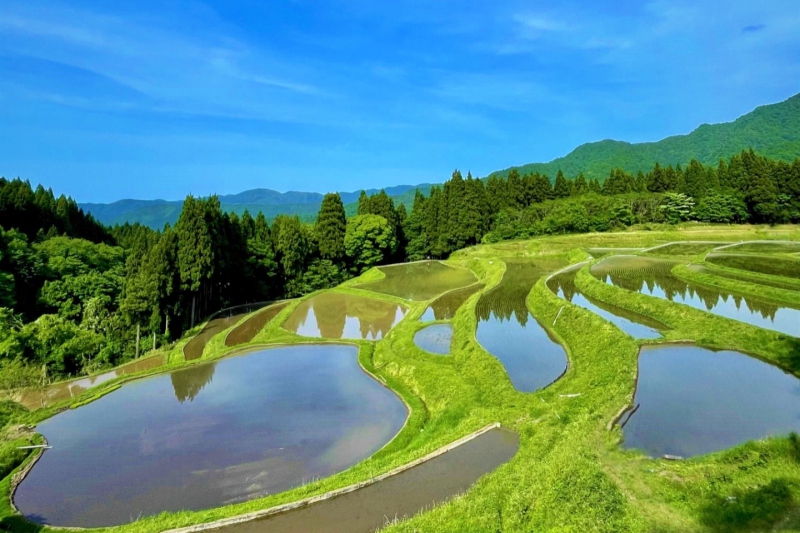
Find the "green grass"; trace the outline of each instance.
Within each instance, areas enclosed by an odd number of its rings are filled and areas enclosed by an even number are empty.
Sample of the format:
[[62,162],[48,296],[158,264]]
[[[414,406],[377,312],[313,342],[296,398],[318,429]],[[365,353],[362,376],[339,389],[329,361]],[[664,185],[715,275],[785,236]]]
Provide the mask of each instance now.
[[[707,240],[729,241],[797,237],[798,228],[688,226],[680,229],[554,237],[474,247],[455,253],[449,264],[469,268],[486,288],[470,296],[453,317],[452,356],[442,357],[425,353],[414,344],[413,335],[423,326],[418,319],[432,300],[413,302],[360,289],[356,285],[384,277],[374,269],[334,290],[407,305],[408,315],[380,342],[347,341],[359,347],[359,361],[363,368],[399,394],[412,411],[402,432],[376,455],[342,473],[295,489],[247,502],[198,512],[166,513],[107,531],[146,533],[228,517],[322,493],[380,474],[424,455],[490,423],[498,421],[520,434],[520,451],[510,462],[483,478],[465,494],[410,519],[386,527],[391,532],[601,531],[672,532],[752,531],[800,529],[800,443],[785,437],[750,442],[726,451],[676,462],[648,458],[619,446],[623,433],[608,422],[633,399],[639,343],[597,315],[554,296],[541,278],[525,298],[529,310],[567,350],[570,365],[564,377],[539,392],[525,394],[514,389],[500,361],[484,350],[475,339],[477,302],[482,294],[499,285],[506,268],[504,258],[558,259],[575,263],[588,257],[584,250],[593,247],[648,247],[668,241]],[[800,375],[800,340],[663,300],[608,285],[591,276],[586,265],[576,274],[575,284],[587,296],[658,320],[671,327],[658,342],[692,341],[702,346],[744,351]],[[257,347],[330,341],[304,338],[282,329],[281,324],[307,296],[290,303],[248,344],[231,349],[224,346],[225,330],[210,340],[201,363]],[[0,530],[39,531],[11,511],[7,497],[10,486],[8,476],[0,484],[6,496],[0,504]],[[36,422],[56,413],[64,404],[24,414],[12,409],[6,419],[12,423]],[[124,382],[119,379],[77,398],[81,402]],[[189,365],[178,355],[164,371]],[[8,465],[15,465],[21,459],[11,453]],[[762,289],[741,285],[738,291]]]

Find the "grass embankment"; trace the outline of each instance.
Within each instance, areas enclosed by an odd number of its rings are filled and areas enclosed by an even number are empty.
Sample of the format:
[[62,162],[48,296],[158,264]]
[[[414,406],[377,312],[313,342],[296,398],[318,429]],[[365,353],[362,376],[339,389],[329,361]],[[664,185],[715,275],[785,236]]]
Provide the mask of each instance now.
[[[346,341],[359,347],[359,361],[364,368],[398,393],[411,408],[411,418],[398,436],[375,456],[344,472],[284,493],[207,511],[164,514],[108,531],[146,533],[227,517],[318,494],[364,480],[415,459],[495,420],[520,433],[520,451],[509,463],[481,479],[467,494],[410,520],[390,526],[387,531],[739,531],[761,530],[775,527],[800,528],[797,500],[800,495],[800,448],[784,437],[749,443],[728,451],[674,463],[619,449],[620,429],[607,430],[608,422],[633,399],[639,343],[593,313],[557,298],[540,279],[526,298],[531,312],[567,349],[570,365],[564,377],[544,390],[529,394],[515,391],[501,363],[477,343],[475,306],[482,293],[473,294],[455,315],[452,356],[431,356],[414,345],[412,336],[422,326],[417,319],[430,302],[411,302],[354,287],[357,283],[382,277],[373,270],[335,290],[405,304],[410,312],[381,342]],[[605,285],[582,268],[575,282],[588,296],[653,317],[671,327],[662,342],[688,339],[706,347],[743,350],[797,373],[800,368],[800,343],[792,338],[665,301]],[[648,247],[672,240],[741,240],[800,235],[796,228],[691,228],[684,231],[649,231],[557,237],[476,247],[458,252],[450,262],[470,268],[489,291],[501,281],[504,271],[503,257],[564,257],[575,263],[588,257],[584,249],[595,246]],[[332,342],[300,337],[279,327],[299,304],[298,300],[285,308],[247,345],[233,349],[224,347],[225,331],[210,340],[201,363],[243,350],[267,345]],[[17,531],[39,530],[11,513],[6,495],[0,509],[0,526]],[[57,410],[52,408],[29,413],[30,420],[47,418]],[[0,490],[8,496],[8,476],[0,484]]]

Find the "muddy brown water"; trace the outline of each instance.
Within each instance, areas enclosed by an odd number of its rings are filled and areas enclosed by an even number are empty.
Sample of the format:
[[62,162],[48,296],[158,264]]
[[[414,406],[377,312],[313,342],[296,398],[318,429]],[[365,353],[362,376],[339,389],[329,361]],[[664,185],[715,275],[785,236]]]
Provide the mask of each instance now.
[[315,296],[299,305],[281,327],[287,330],[303,336],[310,337],[380,340],[390,331],[392,327],[404,317],[408,310],[405,306],[372,298],[328,291]]
[[31,390],[23,392],[18,402],[30,409],[51,405],[60,401],[75,397],[86,390],[121,376],[145,371],[164,366],[167,358],[163,355],[145,357],[120,366],[110,371],[100,374],[54,384],[42,390]]
[[451,291],[442,296],[437,299],[428,307],[419,319],[424,322],[438,320],[449,320],[453,318],[458,310],[466,301],[471,296],[484,288],[484,284],[476,284],[471,286]]
[[386,525],[390,520],[408,518],[467,490],[480,478],[513,458],[519,447],[519,437],[513,432],[499,428],[489,431],[446,453],[398,474],[350,493],[270,517],[214,529],[209,531],[223,533],[371,533]]
[[247,304],[222,311],[215,317],[208,322],[199,333],[192,338],[184,347],[184,355],[186,360],[192,360],[201,359],[206,345],[214,336],[237,323],[247,315],[263,307],[268,304],[262,303],[256,304]]
[[99,527],[122,524],[165,511],[200,510],[277,493],[348,468],[372,455],[400,432],[408,413],[402,400],[360,369],[355,346],[330,344],[283,347],[261,350],[131,382],[90,404],[60,413],[40,423],[37,429],[51,444],[15,491],[14,503],[32,521],[62,526]]
[[269,306],[246,320],[230,332],[225,339],[226,346],[231,347],[250,342],[275,316],[287,306],[291,302],[282,302]]

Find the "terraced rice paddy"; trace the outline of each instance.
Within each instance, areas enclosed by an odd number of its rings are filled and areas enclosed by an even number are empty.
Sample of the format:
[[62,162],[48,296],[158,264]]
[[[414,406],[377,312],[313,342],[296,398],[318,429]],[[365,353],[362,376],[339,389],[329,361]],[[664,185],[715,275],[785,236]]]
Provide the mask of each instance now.
[[706,256],[706,261],[714,264],[730,268],[754,272],[763,274],[786,277],[796,279],[800,279],[800,260],[788,258],[739,254],[719,253],[713,253]]
[[436,299],[425,311],[419,320],[424,322],[438,320],[450,320],[454,317],[456,312],[466,301],[469,297],[483,289],[485,285],[479,284],[474,285],[460,289],[453,290]]
[[765,300],[686,282],[671,274],[671,269],[678,263],[670,260],[631,256],[615,256],[604,259],[592,267],[591,272],[597,278],[608,283],[633,291],[680,303],[724,317],[794,336],[800,336],[800,310],[770,302]]
[[111,380],[122,376],[134,374],[161,367],[166,364],[166,358],[163,354],[150,357],[145,357],[120,366],[111,371],[88,377],[57,383],[42,389],[30,389],[22,393],[18,401],[28,409],[34,409],[52,404],[75,397],[92,387],[96,387]]
[[310,480],[344,470],[373,454],[399,432],[408,414],[403,401],[360,369],[356,347],[339,345],[306,345],[263,350],[133,382],[79,409],[65,411],[40,424],[39,429],[51,445],[18,488],[14,498],[19,509],[34,521],[62,526],[95,527],[126,523],[158,512],[208,508],[286,490]]
[[800,431],[800,380],[778,368],[752,357],[733,351],[712,351],[694,346],[645,347],[639,355],[639,369],[634,411],[623,422],[626,448],[640,449],[653,456],[672,455],[687,457],[727,449],[745,441]]
[[428,352],[440,355],[446,355],[450,353],[453,331],[453,326],[450,324],[436,324],[426,327],[420,330],[415,334],[414,341],[419,348]]
[[385,278],[374,282],[358,285],[359,288],[395,296],[414,301],[422,301],[431,299],[447,291],[473,284],[478,281],[474,274],[466,269],[450,266],[438,261],[423,261],[414,263],[382,267],[378,268],[384,273]]
[[667,329],[665,325],[650,318],[586,296],[575,285],[574,280],[581,265],[563,271],[549,278],[547,284],[549,289],[558,296],[574,304],[589,310],[612,323],[631,336],[639,338],[656,338],[661,337],[661,330]]
[[750,242],[739,243],[723,249],[727,253],[744,253],[767,254],[777,253],[782,254],[800,253],[800,242],[790,241],[772,241],[768,242],[762,241]]
[[529,311],[525,300],[532,287],[538,279],[565,266],[565,262],[556,260],[533,261],[522,259],[506,259],[506,270],[500,285],[483,295],[477,305],[478,326],[476,336],[483,348],[500,360],[515,388],[524,392],[530,392],[545,387],[560,377],[566,369],[567,360],[565,351],[534,318]]
[[643,252],[643,255],[683,256],[693,256],[706,253],[718,247],[729,243],[721,242],[676,242],[652,248]]
[[289,302],[282,302],[270,306],[260,311],[246,320],[230,331],[225,340],[225,345],[231,347],[250,342],[273,318],[289,304]]
[[258,303],[256,304],[247,304],[222,311],[212,318],[203,328],[200,333],[194,336],[186,345],[183,350],[185,359],[188,361],[200,359],[203,355],[206,345],[215,335],[236,324],[250,313],[263,307],[266,303]]
[[319,337],[333,339],[354,339],[379,340],[386,336],[395,324],[404,317],[408,309],[404,306],[376,299],[335,292],[324,292],[300,304],[283,324],[283,329],[308,337]]
[[737,273],[732,271],[715,268],[710,268],[706,266],[697,264],[692,264],[687,267],[693,271],[732,280],[758,284],[787,290],[800,291],[800,284],[782,280],[781,278],[777,277],[771,279],[761,278],[756,278],[746,272]]
[[627,254],[631,254],[639,252],[643,250],[642,248],[630,248],[632,247],[624,248],[602,247],[594,247],[585,249],[586,252],[595,258],[601,258],[610,255]]

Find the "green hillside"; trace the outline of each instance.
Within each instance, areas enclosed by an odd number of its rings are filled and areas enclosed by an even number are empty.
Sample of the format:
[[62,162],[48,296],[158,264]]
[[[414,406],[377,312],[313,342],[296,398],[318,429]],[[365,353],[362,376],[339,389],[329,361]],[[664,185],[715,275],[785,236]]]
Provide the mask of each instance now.
[[567,155],[547,163],[534,163],[509,168],[490,174],[505,177],[515,168],[522,174],[538,172],[553,178],[560,169],[570,178],[582,172],[588,178],[593,178],[603,181],[613,168],[621,168],[632,173],[651,170],[656,161],[663,165],[684,165],[694,158],[704,164],[716,164],[720,158],[726,158],[745,149],[752,148],[761,155],[790,162],[800,156],[800,93],[781,103],[761,106],[732,122],[712,125],[703,124],[689,134],[669,137],[657,142],[631,144],[626,142],[609,140],[583,144]]

